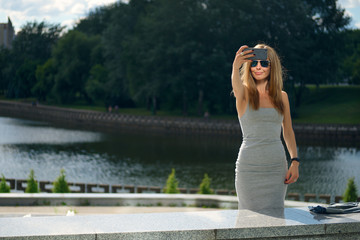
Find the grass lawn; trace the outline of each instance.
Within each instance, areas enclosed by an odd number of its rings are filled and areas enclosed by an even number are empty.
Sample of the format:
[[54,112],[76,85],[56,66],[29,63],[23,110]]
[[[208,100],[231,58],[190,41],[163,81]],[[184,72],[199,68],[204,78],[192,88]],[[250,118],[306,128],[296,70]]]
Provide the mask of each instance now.
[[314,86],[309,85],[307,90],[302,100],[302,103],[296,110],[297,117],[293,119],[293,123],[329,123],[352,124],[360,124],[360,86],[320,86],[318,89]]

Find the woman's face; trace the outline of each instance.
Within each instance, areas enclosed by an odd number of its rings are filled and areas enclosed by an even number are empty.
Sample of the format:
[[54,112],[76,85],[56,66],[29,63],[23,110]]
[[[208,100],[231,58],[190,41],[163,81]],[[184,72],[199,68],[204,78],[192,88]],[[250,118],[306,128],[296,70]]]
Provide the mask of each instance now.
[[[263,67],[261,63],[260,62],[262,61],[253,61],[253,62],[251,67],[250,69],[252,75],[255,80],[259,81],[266,80],[269,78],[270,72],[270,62],[268,62],[267,67]],[[252,67],[253,66],[255,65],[256,63],[256,66],[254,67]],[[263,65],[265,65],[264,63]]]

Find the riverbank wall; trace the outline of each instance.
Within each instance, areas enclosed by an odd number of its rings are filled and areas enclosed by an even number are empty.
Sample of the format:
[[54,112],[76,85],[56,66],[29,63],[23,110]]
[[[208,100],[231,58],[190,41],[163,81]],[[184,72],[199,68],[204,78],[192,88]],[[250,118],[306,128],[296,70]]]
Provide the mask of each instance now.
[[[216,135],[229,135],[241,137],[241,130],[237,119],[231,120],[220,120],[200,118],[180,117],[139,116],[126,114],[101,112],[85,110],[63,108],[36,104],[6,101],[2,100],[0,103],[0,116],[3,116],[50,122],[59,124],[63,126],[68,126],[85,129],[104,131],[129,131],[171,133],[205,134]],[[338,146],[358,146],[360,143],[360,125],[320,124],[294,124],[293,127],[298,141],[310,144],[322,142],[326,144],[335,144]]]

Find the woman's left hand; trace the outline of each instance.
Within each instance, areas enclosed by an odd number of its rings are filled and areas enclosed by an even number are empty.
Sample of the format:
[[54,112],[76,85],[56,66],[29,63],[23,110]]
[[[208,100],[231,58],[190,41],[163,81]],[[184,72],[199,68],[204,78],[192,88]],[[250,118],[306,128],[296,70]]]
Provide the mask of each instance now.
[[298,166],[299,168],[299,163],[297,161],[293,161],[287,172],[285,182],[283,183],[288,184],[295,183],[299,177],[299,171]]

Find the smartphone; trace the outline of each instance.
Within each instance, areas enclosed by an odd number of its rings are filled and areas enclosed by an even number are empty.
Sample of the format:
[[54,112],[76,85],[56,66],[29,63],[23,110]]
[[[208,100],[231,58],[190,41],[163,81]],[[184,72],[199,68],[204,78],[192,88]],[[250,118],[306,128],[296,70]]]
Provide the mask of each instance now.
[[243,50],[245,51],[249,50],[253,50],[255,51],[251,54],[255,54],[255,56],[247,59],[252,60],[267,60],[267,49],[261,48],[247,48]]

